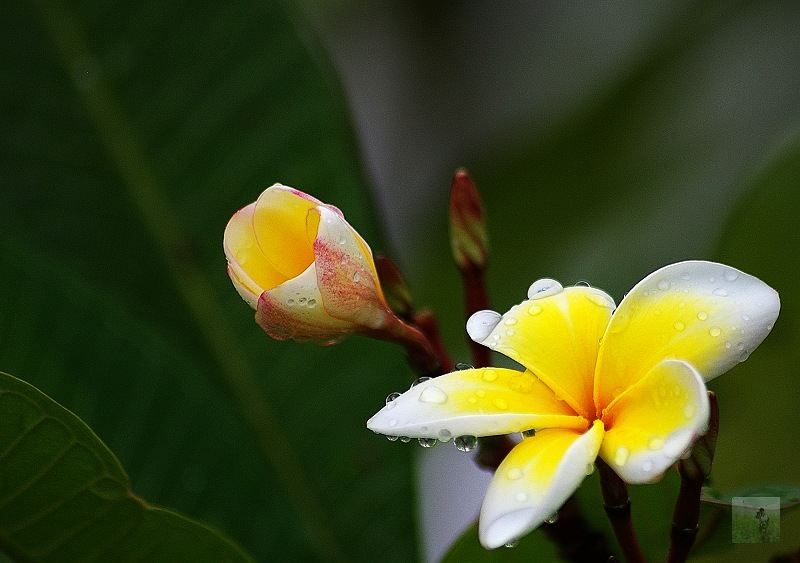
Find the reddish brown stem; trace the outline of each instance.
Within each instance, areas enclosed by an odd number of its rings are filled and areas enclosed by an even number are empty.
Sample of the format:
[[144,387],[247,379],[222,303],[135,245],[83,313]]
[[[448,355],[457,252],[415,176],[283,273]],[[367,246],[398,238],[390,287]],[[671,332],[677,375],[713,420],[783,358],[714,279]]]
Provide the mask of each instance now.
[[605,511],[610,521],[615,535],[622,551],[625,560],[629,563],[644,563],[644,557],[634,530],[631,518],[631,505],[627,490],[627,485],[602,459],[598,457],[595,464],[599,472]]
[[667,562],[672,563],[681,563],[685,562],[696,539],[698,532],[701,490],[705,479],[710,475],[719,427],[719,409],[717,399],[713,392],[709,392],[710,415],[708,431],[693,446],[691,456],[684,460],[680,460],[678,464],[678,471],[681,478],[681,483],[673,514],[673,521],[670,533],[671,544]]
[[[489,308],[489,301],[485,283],[484,270],[470,268],[461,270],[462,280],[465,293],[465,316],[468,318],[477,311],[484,310]],[[486,367],[490,365],[491,361],[491,353],[490,349],[469,339],[473,367]]]
[[414,314],[413,320],[415,324],[426,338],[430,346],[439,360],[439,372],[433,375],[440,375],[443,373],[448,373],[453,370],[453,363],[443,343],[438,327],[438,323],[433,312],[427,309],[424,309]]

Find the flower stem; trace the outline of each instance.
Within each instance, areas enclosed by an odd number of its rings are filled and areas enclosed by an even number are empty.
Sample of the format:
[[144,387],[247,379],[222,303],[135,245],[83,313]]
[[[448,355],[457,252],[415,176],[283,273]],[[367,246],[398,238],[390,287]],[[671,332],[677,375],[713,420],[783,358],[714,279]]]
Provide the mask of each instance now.
[[[465,293],[465,316],[468,318],[477,311],[484,310],[489,308],[489,301],[485,281],[485,269],[464,268],[460,270]],[[472,363],[474,367],[486,367],[490,365],[491,361],[491,350],[487,347],[468,339],[472,358]]]
[[[433,314],[429,312],[430,318],[425,322],[432,323],[424,328],[416,322],[412,325],[403,321],[394,315],[390,315],[388,324],[370,335],[383,340],[397,343],[403,346],[406,352],[409,364],[418,375],[436,376],[450,370],[450,361],[438,337],[438,332]],[[427,331],[433,331],[433,336]]]
[[622,551],[625,560],[629,563],[643,563],[645,560],[633,527],[631,516],[631,504],[626,484],[602,459],[598,457],[595,464],[599,472],[605,511],[611,523],[615,535]]
[[667,561],[671,563],[681,563],[685,562],[698,534],[698,527],[701,491],[704,481],[710,474],[719,426],[719,407],[714,393],[709,391],[710,414],[708,431],[693,446],[691,456],[685,460],[681,460],[678,464],[678,471],[681,478],[681,483],[673,514],[673,521],[670,533],[671,544]]

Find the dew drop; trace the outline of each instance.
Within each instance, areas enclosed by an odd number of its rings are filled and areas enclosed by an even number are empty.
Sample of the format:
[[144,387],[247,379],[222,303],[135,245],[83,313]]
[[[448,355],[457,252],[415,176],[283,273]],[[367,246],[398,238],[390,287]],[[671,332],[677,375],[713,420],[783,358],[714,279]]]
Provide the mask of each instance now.
[[522,471],[518,468],[510,468],[506,473],[506,478],[510,480],[517,480],[522,479],[523,475]]
[[398,440],[398,436],[394,436],[388,435],[386,437],[390,442],[394,442]]
[[361,278],[361,276],[359,272],[355,272],[352,277],[353,281],[356,283],[360,282]]
[[471,369],[473,369],[473,366],[467,363],[459,362],[460,363],[456,363],[454,367],[454,371],[461,371]]
[[518,322],[516,318],[511,317],[504,320],[504,325],[511,326],[515,325]]
[[295,300],[293,299],[289,299],[288,298],[287,303],[289,306],[293,306],[295,304]]
[[681,321],[676,321],[673,326],[674,326],[675,330],[679,331],[683,331],[686,327],[685,323],[684,323]]
[[339,244],[343,245],[346,244],[346,239],[344,236],[340,236],[338,239]]
[[400,436],[399,438],[400,442],[405,443],[411,442],[410,441],[410,437],[404,436]]
[[742,314],[742,320],[747,321],[751,320],[750,319],[750,316],[746,314]]
[[542,312],[542,308],[538,305],[536,304],[532,304],[528,309],[528,314],[532,316],[538,315]]
[[419,445],[425,448],[430,448],[436,445],[437,441],[437,439],[433,438],[418,438],[418,441]]
[[515,333],[515,330],[513,329],[508,329],[506,332],[506,336],[512,337]]
[[665,279],[663,279],[658,282],[657,286],[659,290],[665,291],[669,289],[670,285],[669,281]]
[[494,406],[499,410],[507,410],[508,408],[508,403],[505,399],[499,398],[495,398],[493,401]]
[[421,403],[427,403],[442,404],[447,402],[448,398],[447,394],[439,388],[435,386],[428,386],[423,390],[418,399]]
[[586,476],[593,474],[595,470],[595,466],[594,463],[589,462],[591,463],[587,463],[585,471]]
[[680,277],[685,281],[689,281],[691,278],[691,274],[688,272],[683,272]]
[[739,342],[738,344],[737,342],[736,348],[737,350],[742,351],[744,350],[744,344],[743,342]]
[[423,376],[418,378],[411,384],[410,388],[413,388],[420,384],[432,379],[432,378],[427,376]]
[[744,351],[739,355],[738,360],[739,362],[743,362],[747,360],[749,356],[749,352],[748,351]]
[[538,299],[543,298],[557,294],[563,291],[563,286],[558,281],[548,278],[544,278],[534,282],[529,288],[527,293],[528,299]]
[[712,283],[716,281],[716,278],[713,276],[712,276],[708,278],[709,282],[711,282]]
[[519,492],[515,495],[515,499],[519,502],[524,502],[528,499],[528,495],[524,492]]
[[714,326],[709,329],[709,333],[712,337],[716,337],[720,335],[722,330],[718,327]]
[[694,405],[690,403],[684,406],[683,413],[686,419],[691,419],[694,415],[696,411],[695,405]]
[[470,435],[462,435],[464,436],[459,436],[454,439],[455,448],[463,452],[469,452],[475,449],[477,445],[478,441],[477,437]]
[[600,307],[611,309],[613,309],[615,306],[614,302],[607,296],[603,294],[599,293],[591,293],[586,295],[587,299],[594,304]]
[[731,347],[731,343],[728,341],[725,342],[725,347],[728,349],[732,348]]
[[557,512],[552,515],[544,520],[545,523],[549,524],[553,524],[558,521],[559,516]]
[[708,319],[708,315],[706,312],[702,311],[701,311],[697,313],[697,318],[702,321],[704,321]]
[[298,302],[300,305],[304,305],[307,301],[307,298],[303,297],[301,297],[298,301]]
[[389,426],[392,427],[396,426],[398,422],[398,420],[393,418],[388,421]]
[[653,462],[648,460],[642,464],[641,469],[646,473],[650,473],[653,469],[654,465]]
[[394,392],[386,396],[386,405],[391,407],[391,409],[394,405],[394,401],[402,395],[400,392]]
[[467,399],[470,404],[476,404],[477,402],[477,397],[473,396],[471,396]]
[[614,459],[614,463],[618,466],[622,467],[627,463],[629,456],[629,452],[627,448],[621,447],[617,449]]
[[483,310],[475,313],[469,318],[466,324],[466,330],[471,339],[476,342],[482,342],[490,335],[501,319],[501,315],[495,311],[487,310]]
[[310,309],[311,308],[315,307],[317,302],[316,301],[315,299],[310,299],[307,301],[307,305]]
[[487,369],[483,372],[482,379],[487,382],[491,382],[496,380],[498,376],[496,371],[492,369]]
[[730,282],[732,282],[736,280],[738,276],[738,273],[734,271],[726,271],[724,275],[725,279]]
[[452,434],[448,429],[443,429],[438,431],[438,437],[439,441],[443,442],[447,442],[452,438]]
[[508,542],[509,543],[504,544],[504,547],[508,548],[512,548],[516,547],[519,543],[519,542],[518,538],[517,540],[513,540]]
[[523,439],[525,438],[529,438],[535,436],[537,430],[533,429],[529,429],[521,432],[521,435]]
[[722,288],[718,288],[712,291],[712,293],[717,296],[721,296],[723,297],[728,296],[728,291]]

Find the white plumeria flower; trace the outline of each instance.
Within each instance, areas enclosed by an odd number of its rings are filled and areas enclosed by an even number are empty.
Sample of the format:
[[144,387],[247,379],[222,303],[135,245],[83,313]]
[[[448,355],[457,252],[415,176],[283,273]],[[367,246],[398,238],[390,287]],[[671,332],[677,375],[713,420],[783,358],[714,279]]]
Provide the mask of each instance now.
[[705,383],[743,361],[765,338],[779,314],[780,304],[777,292],[759,280],[733,268],[712,262],[689,261],[669,265],[647,276],[625,296],[617,309],[612,298],[598,289],[582,286],[564,288],[553,280],[541,280],[531,286],[527,299],[503,315],[482,310],[469,319],[467,329],[472,339],[510,357],[526,368],[524,372],[499,367],[457,371],[419,384],[388,404],[366,423],[369,429],[386,435],[448,440],[461,435],[484,436],[537,430],[514,447],[496,471],[482,505],[479,530],[480,541],[486,548],[496,548],[522,537],[555,513],[582,482],[598,455],[628,484],[656,481],[708,428],[709,404]]

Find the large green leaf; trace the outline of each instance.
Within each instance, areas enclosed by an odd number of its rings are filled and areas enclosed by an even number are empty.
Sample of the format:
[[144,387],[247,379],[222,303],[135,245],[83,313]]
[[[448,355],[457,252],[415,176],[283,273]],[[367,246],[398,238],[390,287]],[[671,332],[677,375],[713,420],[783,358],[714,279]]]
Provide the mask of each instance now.
[[0,546],[7,554],[24,560],[51,561],[127,559],[132,560],[187,560],[247,561],[251,559],[229,541],[203,525],[173,512],[150,506],[132,493],[128,477],[113,454],[81,420],[32,386],[12,376],[0,372]]
[[227,219],[275,180],[293,185],[344,209],[350,222],[372,243],[380,242],[341,99],[321,58],[314,58],[281,5],[274,2],[42,2],[11,2],[0,21],[0,64],[5,68],[0,84],[0,253],[0,369],[18,373],[76,413],[97,432],[128,468],[136,494],[210,522],[229,533],[259,559],[324,560],[407,560],[414,557],[409,448],[399,448],[367,432],[363,425],[389,391],[404,388],[409,377],[401,354],[385,344],[353,338],[334,348],[271,342],[254,323],[252,311],[239,299],[227,278],[220,240]]

